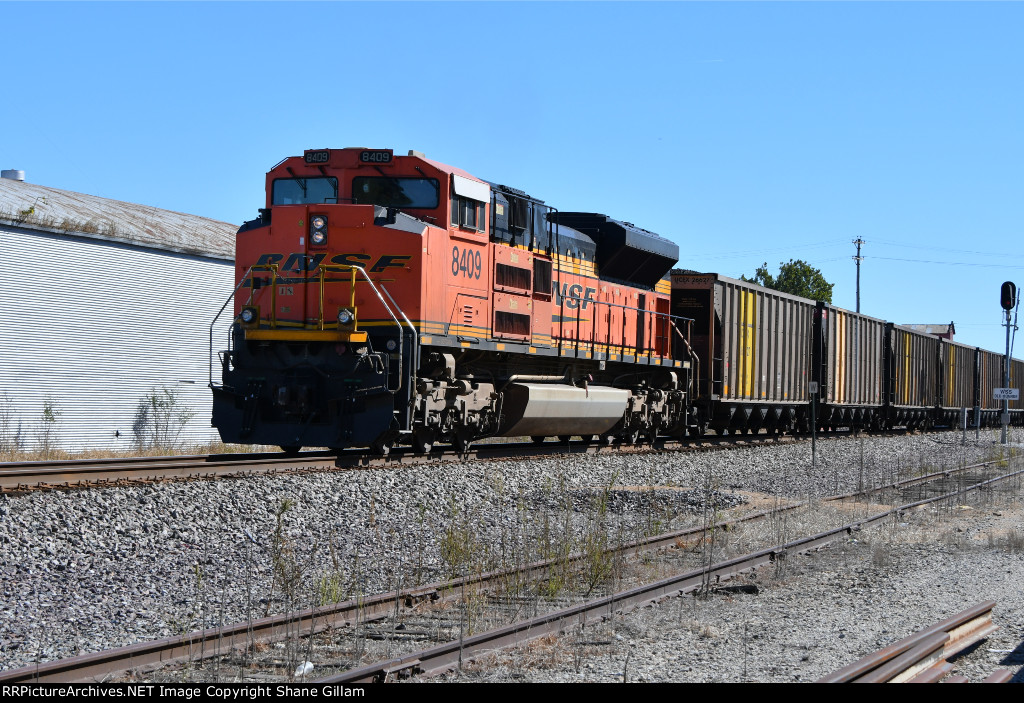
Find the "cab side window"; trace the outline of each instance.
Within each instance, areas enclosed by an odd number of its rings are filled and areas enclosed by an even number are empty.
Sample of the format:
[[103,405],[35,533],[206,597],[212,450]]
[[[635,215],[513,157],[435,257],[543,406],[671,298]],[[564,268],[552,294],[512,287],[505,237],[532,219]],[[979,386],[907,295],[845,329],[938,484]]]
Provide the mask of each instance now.
[[481,232],[485,230],[485,204],[468,198],[458,196],[453,194],[451,198],[450,217],[451,225],[470,230]]

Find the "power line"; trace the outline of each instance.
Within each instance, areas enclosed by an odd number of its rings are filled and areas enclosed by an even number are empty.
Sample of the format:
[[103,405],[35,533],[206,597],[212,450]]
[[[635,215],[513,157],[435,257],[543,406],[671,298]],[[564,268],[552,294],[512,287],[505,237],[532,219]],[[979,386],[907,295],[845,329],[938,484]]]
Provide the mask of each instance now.
[[917,249],[922,249],[930,251],[943,251],[953,253],[971,254],[983,256],[993,256],[1001,258],[1005,258],[1009,256],[1017,258],[1024,258],[1024,255],[1008,255],[1002,252],[988,252],[940,247],[909,244],[873,239],[873,243],[906,248]]
[[779,252],[790,253],[797,251],[835,247],[839,241],[830,241],[824,242],[818,241],[818,242],[803,244],[796,243],[787,245],[783,247],[779,247],[768,249],[733,250],[728,253],[722,253],[694,255],[693,258],[712,259],[720,259],[737,258],[754,255],[763,256]]
[[882,260],[939,265],[962,266],[970,266],[1009,269],[1024,269],[1024,265],[989,264],[983,263],[964,262],[942,261],[911,259],[888,257],[875,257],[869,257],[873,260]]

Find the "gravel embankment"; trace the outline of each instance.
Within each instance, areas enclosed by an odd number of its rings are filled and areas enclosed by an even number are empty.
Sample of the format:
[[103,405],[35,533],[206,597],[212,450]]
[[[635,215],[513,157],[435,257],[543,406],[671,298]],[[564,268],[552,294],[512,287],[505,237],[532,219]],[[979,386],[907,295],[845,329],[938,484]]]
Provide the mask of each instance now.
[[444,681],[501,682],[673,682],[681,683],[813,681],[930,625],[985,600],[994,600],[993,620],[1001,629],[954,660],[954,673],[978,682],[1002,667],[1014,673],[1013,681],[1024,684],[1024,544],[1011,548],[1005,535],[1012,529],[1024,540],[1024,507],[1018,494],[1015,507],[992,511],[967,509],[950,524],[950,515],[927,512],[910,517],[889,535],[875,530],[812,555],[794,557],[779,574],[770,569],[736,581],[758,585],[757,593],[716,593],[707,598],[677,598],[626,614],[602,624],[467,665],[463,671],[438,679]]
[[[440,465],[416,469],[371,470],[292,477],[265,477],[33,494],[0,501],[0,670],[78,654],[306,606],[328,584],[333,595],[371,593],[450,576],[466,553],[478,560],[486,552],[492,566],[521,562],[599,525],[618,541],[699,520],[708,487],[718,510],[739,502],[737,490],[803,498],[831,494],[910,475],[929,466],[936,468],[984,458],[992,449],[991,436],[962,448],[958,434],[934,435],[818,441],[816,467],[811,467],[810,444],[654,455],[564,456],[556,459]],[[848,586],[836,580],[826,591],[851,602]],[[720,640],[735,643],[734,631],[723,625]],[[714,652],[716,637],[705,637],[701,649]],[[862,610],[858,617],[876,622],[884,618]],[[769,602],[763,595],[749,597],[751,604]],[[603,670],[588,680],[610,680]],[[818,593],[817,604],[824,609],[829,600]],[[629,489],[657,485],[656,492]],[[893,640],[904,632],[892,625]],[[693,670],[708,665],[693,659]]]

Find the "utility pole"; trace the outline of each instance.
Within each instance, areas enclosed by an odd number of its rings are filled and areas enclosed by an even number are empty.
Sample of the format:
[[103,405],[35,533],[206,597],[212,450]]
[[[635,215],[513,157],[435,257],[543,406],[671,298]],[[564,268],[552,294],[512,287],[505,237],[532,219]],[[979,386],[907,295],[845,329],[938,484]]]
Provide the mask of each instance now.
[[856,262],[856,312],[860,314],[860,262],[864,259],[861,255],[861,245],[865,243],[859,236],[858,238],[852,242],[857,246],[857,254],[853,257]]

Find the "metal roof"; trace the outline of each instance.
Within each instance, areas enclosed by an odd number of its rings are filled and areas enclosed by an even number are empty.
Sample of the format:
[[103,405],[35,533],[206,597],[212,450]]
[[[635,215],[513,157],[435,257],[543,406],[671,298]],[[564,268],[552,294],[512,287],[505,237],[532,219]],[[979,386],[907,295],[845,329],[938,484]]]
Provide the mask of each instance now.
[[62,235],[91,238],[229,261],[234,259],[234,239],[239,226],[207,218],[32,184],[7,178],[0,178],[0,223]]

